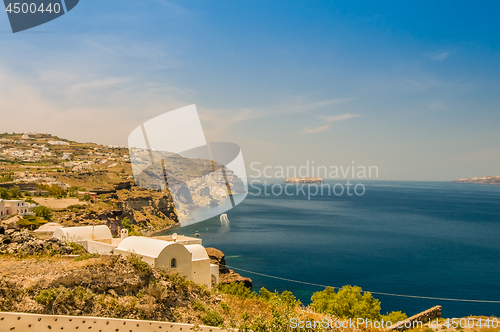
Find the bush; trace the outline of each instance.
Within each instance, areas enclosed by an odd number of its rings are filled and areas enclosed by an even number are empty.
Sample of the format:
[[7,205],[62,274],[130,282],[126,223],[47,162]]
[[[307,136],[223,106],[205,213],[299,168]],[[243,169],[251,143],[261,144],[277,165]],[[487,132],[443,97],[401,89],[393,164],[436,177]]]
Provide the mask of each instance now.
[[206,307],[204,303],[200,301],[194,301],[192,304],[192,308],[197,311],[206,311]]
[[122,219],[122,227],[125,229],[127,229],[130,236],[142,236],[141,232],[138,229],[138,227],[130,223],[130,219],[127,217],[126,217]]
[[292,307],[299,307],[302,303],[294,296],[292,292],[288,291],[283,291],[280,295],[280,293],[276,291],[273,293],[262,287],[259,292],[259,296],[261,300],[277,305],[281,306]]
[[[371,293],[362,291],[360,287],[347,285],[349,286],[343,286],[337,293],[333,287],[328,287],[324,290],[313,294],[311,298],[312,301],[311,306],[316,312],[332,314],[342,319],[357,318],[363,318],[373,320],[380,320],[383,316],[380,315],[381,306],[380,305],[380,301],[372,297]],[[407,316],[399,312],[394,312],[386,315],[392,319]]]
[[40,206],[35,207],[33,211],[36,216],[39,217],[44,218],[48,220],[52,217],[52,210],[47,207],[43,206],[40,205]]
[[130,254],[132,255],[127,256],[127,260],[133,265],[135,269],[144,273],[150,273],[151,271],[151,267],[138,256],[134,254]]
[[61,289],[57,288],[52,288],[50,289],[42,290],[39,294],[35,296],[35,301],[40,304],[46,306],[53,303],[61,291]]
[[229,284],[219,284],[217,287],[220,292],[223,293],[237,296],[241,298],[255,298],[257,297],[255,293],[253,292],[248,288],[244,286],[244,283],[238,282],[233,282]]
[[68,190],[69,196],[72,197],[78,197],[78,193],[80,189],[80,188],[75,186],[71,186]]
[[10,188],[8,189],[1,187],[0,188],[0,198],[3,199],[16,199],[21,197],[23,195],[22,194],[21,190],[17,187]]
[[33,230],[37,228],[41,225],[47,223],[47,221],[30,215],[27,215],[22,218],[18,218],[17,225],[18,225],[23,228],[27,228],[31,230]]
[[50,196],[58,196],[65,197],[67,196],[67,192],[56,184],[49,185],[43,184],[37,184],[37,185],[40,191],[41,190],[48,191]]
[[10,182],[14,181],[14,180],[11,174],[4,174],[0,175],[0,183],[3,182]]
[[68,246],[72,248],[72,254],[79,255],[84,255],[88,253],[85,249],[84,247],[79,244],[73,242],[69,242],[68,245]]
[[210,326],[219,327],[223,325],[224,321],[222,317],[217,311],[209,309],[206,313],[206,314],[201,317],[203,324]]
[[71,205],[66,208],[68,210],[74,213],[77,213],[81,211],[79,210],[83,210],[87,207],[84,205],[77,204],[75,205]]
[[407,315],[406,314],[401,312],[402,311],[398,311],[396,312],[386,313],[386,315],[383,315],[382,318],[385,322],[391,321],[393,324],[403,320],[407,319]]

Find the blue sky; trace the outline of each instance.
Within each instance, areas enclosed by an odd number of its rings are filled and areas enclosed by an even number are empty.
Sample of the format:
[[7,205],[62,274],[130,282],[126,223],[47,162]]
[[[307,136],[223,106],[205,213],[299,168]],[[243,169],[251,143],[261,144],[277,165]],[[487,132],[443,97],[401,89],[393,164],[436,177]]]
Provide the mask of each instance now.
[[381,180],[451,180],[459,178],[500,174],[500,78],[500,4],[496,2],[442,2],[420,1],[413,4],[393,1],[324,2],[296,1],[114,1],[82,0],[74,10],[58,19],[25,32],[11,34],[6,14],[0,16],[0,112],[3,118],[17,117],[20,121],[0,121],[0,131],[26,131],[49,132],[72,139],[110,144],[126,144],[128,135],[137,125],[169,110],[195,103],[199,110],[208,140],[234,142],[241,145],[247,165],[253,162],[274,166],[300,166],[313,159],[316,165],[377,165]]

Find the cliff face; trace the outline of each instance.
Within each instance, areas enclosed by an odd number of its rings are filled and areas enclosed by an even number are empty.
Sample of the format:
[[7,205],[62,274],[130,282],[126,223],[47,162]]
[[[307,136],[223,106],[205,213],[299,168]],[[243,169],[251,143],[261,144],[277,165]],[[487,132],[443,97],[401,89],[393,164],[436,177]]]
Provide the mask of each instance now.
[[464,183],[479,184],[500,185],[500,176],[488,176],[484,177],[480,177],[468,178],[452,181],[452,182],[457,183]]
[[122,212],[123,216],[127,216],[133,221],[135,221],[134,212],[151,213],[158,215],[160,213],[174,222],[178,222],[175,212],[175,207],[169,192],[165,191],[160,192],[140,191],[127,191],[121,192],[117,195],[120,199],[117,205]]

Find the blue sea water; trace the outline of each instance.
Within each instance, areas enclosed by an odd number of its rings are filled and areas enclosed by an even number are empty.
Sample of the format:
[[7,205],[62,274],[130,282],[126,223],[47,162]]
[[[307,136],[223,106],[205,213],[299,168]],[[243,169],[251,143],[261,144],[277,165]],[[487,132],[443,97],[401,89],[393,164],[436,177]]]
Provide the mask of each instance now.
[[[177,233],[189,235],[199,232],[205,247],[215,247],[225,252],[228,266],[290,279],[331,286],[356,285],[367,291],[431,297],[499,301],[500,294],[500,186],[495,186],[438,182],[395,182],[372,181],[364,183],[366,190],[363,196],[333,195],[314,196],[309,200],[302,194],[287,196],[284,192],[279,196],[265,195],[263,185],[255,185],[249,188],[249,195],[240,205],[227,212],[231,229],[222,228],[218,216],[191,226],[174,229]],[[500,315],[500,304],[421,299],[373,295],[381,301],[383,313],[396,310],[412,315],[436,305],[443,305],[443,317],[462,317],[468,315]],[[252,278],[255,291],[265,287],[270,290],[291,290],[304,304],[309,304],[311,295],[322,288],[240,272],[244,276]]]

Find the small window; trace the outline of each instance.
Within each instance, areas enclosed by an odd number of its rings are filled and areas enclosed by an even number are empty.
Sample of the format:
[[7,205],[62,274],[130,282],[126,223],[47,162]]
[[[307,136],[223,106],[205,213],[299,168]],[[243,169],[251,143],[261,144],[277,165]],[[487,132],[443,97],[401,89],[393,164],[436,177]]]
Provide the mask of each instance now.
[[171,263],[171,267],[172,269],[177,267],[177,263],[175,258],[172,258]]

